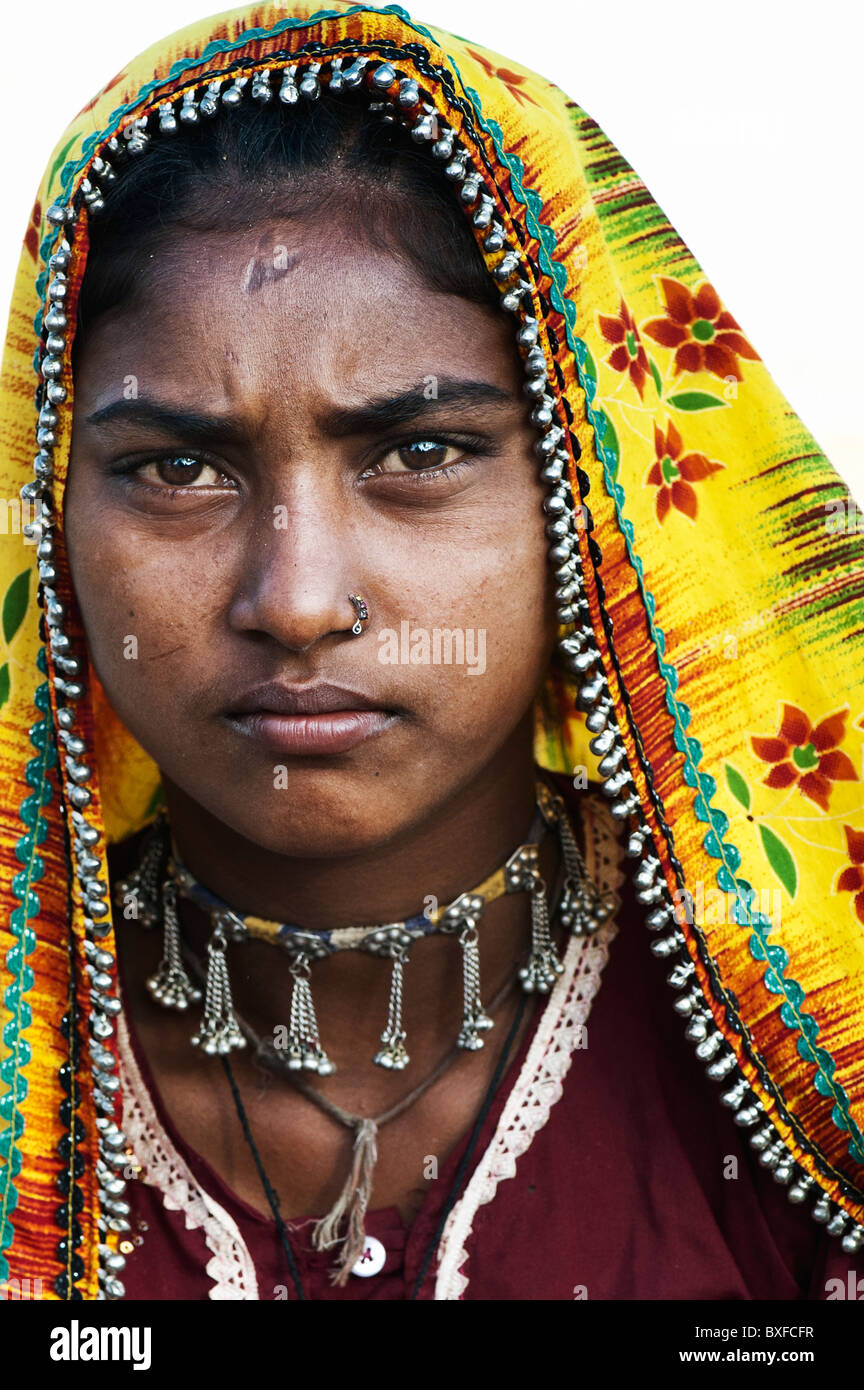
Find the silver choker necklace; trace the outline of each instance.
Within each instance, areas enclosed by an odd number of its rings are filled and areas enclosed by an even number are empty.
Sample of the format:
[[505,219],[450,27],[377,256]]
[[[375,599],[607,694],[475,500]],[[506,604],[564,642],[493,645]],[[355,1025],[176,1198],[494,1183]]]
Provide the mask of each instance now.
[[311,964],[339,951],[359,950],[391,960],[392,970],[388,1015],[374,1064],[400,1072],[410,1063],[402,1017],[404,970],[414,943],[427,935],[445,934],[456,938],[462,951],[463,1005],[457,1048],[471,1050],[482,1048],[493,1021],[483,1007],[480,988],[478,929],[487,904],[504,894],[524,891],[530,893],[531,933],[529,958],[518,972],[522,988],[529,993],[547,993],[563,967],[550,932],[550,907],[547,887],[539,869],[539,845],[549,830],[557,830],[561,852],[563,883],[557,918],[573,934],[592,935],[608,917],[613,907],[611,896],[601,894],[587,873],[563,799],[542,780],[536,780],[536,808],[528,837],[492,875],[442,908],[432,907],[402,921],[318,931],[238,913],[197,881],[179,858],[164,812],[157,817],[144,844],[138,866],[115,886],[115,900],[125,915],[150,928],[161,922],[164,933],[163,957],[156,973],[146,981],[151,995],[165,1008],[184,1012],[203,995],[186,970],[177,904],[179,894],[209,913],[211,921],[202,1021],[190,1041],[208,1055],[221,1055],[246,1046],[246,1038],[234,1009],[226,958],[228,945],[254,939],[268,941],[289,953],[293,983],[288,1026],[274,1031],[289,1070],[331,1075],[336,1069],[321,1043],[311,987]]

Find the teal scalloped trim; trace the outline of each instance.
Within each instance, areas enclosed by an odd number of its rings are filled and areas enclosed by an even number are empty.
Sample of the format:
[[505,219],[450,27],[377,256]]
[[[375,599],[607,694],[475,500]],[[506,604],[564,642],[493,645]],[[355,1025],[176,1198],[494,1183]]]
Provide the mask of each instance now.
[[498,156],[510,170],[514,196],[525,206],[527,227],[539,244],[538,263],[552,282],[548,299],[563,317],[568,344],[574,354],[608,494],[614,501],[616,516],[638,582],[666,691],[666,703],[675,723],[674,745],[685,755],[684,782],[697,792],[693,805],[697,819],[710,825],[703,842],[708,855],[721,861],[715,879],[724,893],[735,893],[735,921],[752,929],[748,947],[754,960],[768,964],[762,980],[769,993],[785,996],[779,1012],[786,1028],[801,1033],[796,1046],[800,1056],[816,1068],[814,1084],[820,1095],[834,1100],[832,1119],[837,1128],[850,1135],[848,1152],[858,1163],[864,1163],[864,1135],[851,1115],[849,1095],[833,1078],[837,1063],[826,1048],[816,1046],[819,1029],[816,1019],[801,1010],[806,994],[798,982],[785,976],[789,956],[782,947],[765,943],[773,924],[765,914],[750,909],[756,895],[748,881],[734,876],[742,861],[739,849],[724,838],[729,822],[724,812],[710,805],[717,786],[714,778],[698,768],[703,755],[700,743],[685,733],[691,721],[691,710],[675,697],[679,676],[673,664],[665,660],[665,634],[654,621],[656,601],[645,585],[642,560],[634,548],[634,526],[623,514],[624,490],[617,478],[620,460],[606,445],[608,417],[595,400],[597,383],[587,364],[592,360],[586,343],[574,332],[577,316],[575,304],[564,295],[568,277],[564,265],[552,258],[558,242],[553,229],[539,220],[544,204],[535,190],[523,187],[524,163],[504,148],[503,133],[497,122],[484,116],[479,95],[459,77],[479,120],[492,139]]
[[[540,221],[544,203],[535,189],[524,187],[524,162],[505,148],[500,124],[484,115],[479,94],[463,81],[454,58],[446,55],[474,109],[478,122],[491,138],[499,159],[510,169],[513,194],[526,210],[526,225],[539,244],[538,262],[551,281],[549,300],[564,319],[567,342],[575,358],[607,490],[614,503],[616,516],[639,586],[666,691],[666,703],[674,722],[676,747],[685,755],[684,782],[697,792],[694,803],[696,817],[710,826],[703,842],[708,854],[722,861],[715,877],[722,891],[736,893],[736,921],[753,929],[749,945],[753,959],[768,963],[763,979],[770,993],[785,995],[780,1012],[785,1026],[801,1033],[797,1046],[800,1055],[817,1069],[814,1083],[821,1096],[835,1099],[831,1117],[837,1128],[850,1134],[849,1153],[857,1162],[864,1163],[864,1134],[851,1116],[848,1093],[832,1079],[837,1064],[827,1049],[814,1045],[820,1029],[814,1017],[800,1011],[806,995],[800,984],[784,975],[789,957],[782,947],[765,945],[772,924],[765,914],[750,911],[751,885],[734,875],[742,860],[738,848],[724,839],[729,817],[710,804],[717,787],[715,779],[698,768],[703,754],[699,742],[685,733],[692,719],[689,708],[675,698],[679,678],[673,663],[665,661],[665,634],[654,621],[656,602],[645,584],[642,562],[633,545],[634,527],[623,514],[624,489],[617,480],[618,462],[604,442],[609,420],[601,406],[594,407],[597,383],[587,367],[590,355],[587,345],[575,332],[578,311],[566,294],[567,274],[565,266],[553,258],[558,242],[552,227]],[[82,144],[81,158],[66,162],[60,174],[61,189],[67,190],[98,144],[103,142],[121,119],[159,87],[206,63],[218,54],[230,52],[258,39],[265,39],[327,19],[362,12],[397,15],[410,28],[437,44],[436,37],[398,5],[379,7],[358,4],[345,11],[322,10],[304,19],[287,17],[269,29],[247,29],[233,41],[214,41],[196,58],[175,62],[166,77],[143,85],[132,101],[112,111],[107,129],[89,135]],[[45,260],[56,233],[52,228],[39,247]],[[40,298],[44,297],[47,273],[43,271],[37,282]]]
[[[14,1228],[10,1217],[17,1207],[18,1193],[14,1181],[22,1169],[22,1156],[18,1145],[26,1127],[20,1108],[28,1093],[28,1083],[24,1071],[33,1055],[25,1034],[32,1022],[32,1010],[24,997],[34,986],[34,973],[26,961],[36,948],[36,932],[26,923],[37,916],[41,905],[33,886],[44,874],[44,862],[37,850],[47,835],[48,825],[40,810],[51,801],[52,791],[47,772],[56,764],[56,749],[52,735],[48,682],[43,682],[34,693],[34,702],[43,717],[30,729],[30,740],[38,755],[27,763],[25,777],[33,792],[23,800],[18,811],[27,833],[16,843],[15,854],[23,867],[12,879],[12,889],[20,905],[11,911],[10,928],[18,941],[7,951],[5,966],[11,979],[3,998],[11,1016],[3,1028],[3,1040],[9,1051],[0,1064],[0,1078],[7,1086],[0,1100],[0,1119],[9,1123],[0,1134],[0,1238],[0,1280],[9,1279],[9,1262],[4,1253],[14,1241]],[[36,660],[43,675],[46,671],[44,647]]]

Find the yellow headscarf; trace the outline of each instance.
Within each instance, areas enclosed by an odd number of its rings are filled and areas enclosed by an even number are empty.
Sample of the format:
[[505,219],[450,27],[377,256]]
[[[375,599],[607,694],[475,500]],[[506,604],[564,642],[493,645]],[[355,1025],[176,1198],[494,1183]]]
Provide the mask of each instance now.
[[[225,74],[325,62],[337,48],[346,71],[359,53],[369,58],[360,78],[372,100],[391,100],[406,77],[465,146],[522,261],[577,502],[579,556],[599,661],[580,681],[552,671],[537,710],[536,757],[548,768],[602,781],[628,831],[639,892],[674,981],[671,996],[712,1080],[796,1200],[806,1200],[853,1251],[864,1238],[864,1195],[864,575],[854,505],[845,486],[769,376],[752,344],[634,171],[582,108],[546,79],[477,44],[414,21],[398,5],[252,5],[187,27],[130,62],[66,128],[42,180],[18,269],[0,380],[2,494],[8,521],[0,542],[0,771],[0,1279],[43,1279],[43,1297],[98,1294],[98,1135],[87,1020],[113,1053],[109,987],[92,1003],[86,938],[113,957],[110,909],[98,907],[99,881],[107,885],[105,846],[146,822],[159,784],[156,768],[119,722],[89,668],[63,550],[62,511],[73,393],[68,357],[91,214],[108,141],[140,117],[157,139],[160,105]],[[56,517],[54,558],[43,558],[42,585],[57,593],[41,634],[37,535],[21,535],[40,499],[14,500],[33,477],[37,449]],[[66,350],[42,377],[41,321],[55,285],[65,285]],[[69,650],[82,658],[82,698],[61,697],[74,711],[73,743],[57,745],[57,679],[70,681]],[[34,389],[40,380],[63,400],[37,446]],[[74,212],[62,223],[46,216],[57,205]],[[46,266],[67,237],[71,255]],[[486,252],[491,271],[503,253]]]

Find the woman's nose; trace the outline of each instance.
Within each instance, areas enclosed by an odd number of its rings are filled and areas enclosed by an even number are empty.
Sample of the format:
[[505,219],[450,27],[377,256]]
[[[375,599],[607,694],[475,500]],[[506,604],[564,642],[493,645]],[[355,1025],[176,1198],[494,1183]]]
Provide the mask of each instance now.
[[250,527],[228,618],[234,631],[266,634],[288,650],[304,652],[326,636],[340,633],[349,634],[357,616],[348,594],[364,588],[364,578],[351,558],[356,552],[351,525],[342,526],[336,516],[321,505],[275,505],[270,516],[263,515],[256,526]]

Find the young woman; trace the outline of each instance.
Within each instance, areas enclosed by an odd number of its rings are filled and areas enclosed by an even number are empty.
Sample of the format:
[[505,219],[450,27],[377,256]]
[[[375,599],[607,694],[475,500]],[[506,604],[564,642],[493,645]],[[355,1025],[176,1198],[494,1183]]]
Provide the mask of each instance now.
[[0,1273],[51,1298],[308,1299],[827,1299],[860,1275],[864,1242],[864,951],[860,538],[848,523],[846,489],[766,372],[755,349],[638,178],[581,109],[539,75],[389,9],[255,6],[175,35],[121,72],[65,133],[41,187],[19,272],[2,373],[4,497],[22,497],[22,528],[3,537],[3,1018]]

